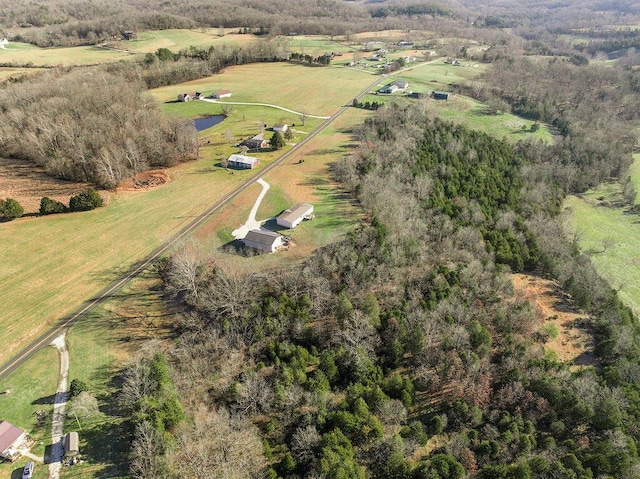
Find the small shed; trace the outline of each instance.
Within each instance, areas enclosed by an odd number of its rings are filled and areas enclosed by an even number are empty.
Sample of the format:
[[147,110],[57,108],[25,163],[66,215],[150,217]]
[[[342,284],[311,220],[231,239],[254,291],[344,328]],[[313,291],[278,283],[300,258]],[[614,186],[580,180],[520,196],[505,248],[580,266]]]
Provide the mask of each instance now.
[[223,90],[216,92],[212,93],[211,97],[215,99],[217,99],[228,98],[232,96],[232,92],[229,90]]
[[0,421],[0,457],[11,461],[15,460],[19,455],[18,449],[26,443],[26,432],[20,428],[17,427],[6,421]]
[[122,32],[122,38],[125,40],[134,40],[138,38],[138,36],[136,32],[134,31],[128,30]]
[[245,246],[258,250],[271,253],[275,252],[278,248],[284,244],[284,240],[283,236],[271,231],[256,229],[249,231],[243,240]]
[[65,457],[73,457],[79,455],[79,440],[77,432],[68,432],[63,438],[63,443],[64,453]]
[[277,217],[276,220],[277,225],[287,228],[293,229],[305,219],[311,219],[313,214],[313,205],[306,203],[299,203],[291,208],[286,210]]
[[254,157],[247,156],[239,154],[232,154],[228,159],[228,165],[229,167],[245,169],[252,169],[259,164],[259,159]]
[[283,124],[279,123],[273,125],[273,129],[274,131],[283,133],[287,131],[288,130],[288,126],[287,124]]
[[433,91],[431,94],[432,98],[436,100],[448,100],[451,94],[448,92],[443,92]]

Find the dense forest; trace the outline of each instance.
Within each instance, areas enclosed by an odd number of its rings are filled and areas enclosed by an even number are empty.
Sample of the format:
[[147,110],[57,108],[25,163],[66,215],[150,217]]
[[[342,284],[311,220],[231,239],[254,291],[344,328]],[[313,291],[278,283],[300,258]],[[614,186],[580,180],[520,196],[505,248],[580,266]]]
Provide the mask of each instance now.
[[168,118],[140,84],[101,70],[54,70],[43,75],[0,89],[0,155],[29,160],[43,167],[52,176],[70,180],[89,182],[104,188],[114,188],[124,179],[148,168],[168,166],[182,160],[196,158],[198,147],[195,129],[192,122]]
[[[176,477],[185,473],[194,477],[351,478],[633,478],[640,473],[637,449],[640,396],[637,386],[638,329],[630,312],[562,234],[557,214],[564,189],[550,175],[529,173],[539,151],[524,144],[513,147],[500,140],[426,115],[424,108],[387,105],[357,131],[361,148],[353,155],[335,165],[335,177],[356,196],[371,219],[342,241],[318,250],[303,264],[256,275],[234,271],[220,260],[213,262],[194,246],[186,246],[161,267],[167,298],[182,309],[177,321],[179,346],[160,350],[174,365],[175,390],[192,418],[170,429],[156,430],[148,447],[153,422],[143,419],[138,423],[134,443],[135,477]],[[509,270],[531,270],[554,278],[591,317],[590,325],[596,338],[597,367],[570,368],[544,347],[545,319],[511,288]],[[135,363],[126,377],[138,378],[141,365]],[[141,451],[158,451],[150,464]]]

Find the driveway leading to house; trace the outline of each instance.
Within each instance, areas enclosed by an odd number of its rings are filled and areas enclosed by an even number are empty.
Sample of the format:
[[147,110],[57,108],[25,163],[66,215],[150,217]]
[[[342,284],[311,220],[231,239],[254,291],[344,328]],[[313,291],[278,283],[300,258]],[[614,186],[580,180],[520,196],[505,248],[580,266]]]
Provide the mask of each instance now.
[[259,195],[250,212],[247,221],[237,229],[232,232],[232,235],[237,239],[244,239],[249,231],[255,229],[262,229],[262,224],[267,220],[256,220],[257,211],[270,186],[263,178],[259,178],[256,182],[262,186],[262,190]]
[[63,432],[65,412],[67,397],[69,366],[69,353],[66,345],[65,332],[51,343],[58,349],[60,357],[60,370],[58,387],[54,399],[54,407],[52,419],[52,441],[51,456],[49,459],[49,479],[59,479],[59,474],[64,453],[64,449],[61,441]]
[[[304,113],[299,112],[280,106],[272,104],[261,103],[245,102],[221,101],[214,99],[202,99],[202,101],[221,104],[240,105],[258,106],[274,108],[278,109],[297,115],[301,115]],[[322,119],[326,120],[332,118],[329,116],[320,116],[308,114],[304,114],[308,118]]]

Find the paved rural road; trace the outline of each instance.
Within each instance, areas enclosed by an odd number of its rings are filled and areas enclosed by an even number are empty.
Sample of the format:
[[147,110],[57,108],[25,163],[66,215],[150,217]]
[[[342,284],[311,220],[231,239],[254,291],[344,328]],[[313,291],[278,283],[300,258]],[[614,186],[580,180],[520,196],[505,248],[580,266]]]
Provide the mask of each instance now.
[[[67,330],[78,320],[114,295],[119,290],[155,262],[175,245],[188,236],[208,220],[211,216],[273,169],[292,156],[304,145],[321,133],[334,121],[348,110],[351,106],[343,106],[333,115],[325,120],[320,127],[283,155],[236,189],[217,202],[186,225],[164,244],[158,247],[140,261],[132,265],[130,269],[100,291],[92,298],[85,301],[75,310],[61,319],[47,331],[37,338],[6,362],[0,366],[0,380],[6,377],[35,354],[39,350],[51,344],[54,339]],[[382,77],[376,77],[376,81],[370,84],[357,95],[358,99],[365,95],[368,91],[380,82]]]
[[[278,109],[298,115],[302,115],[302,113],[280,106],[272,104],[260,103],[243,102],[225,101],[221,101],[214,99],[208,99],[206,98],[199,101],[202,101],[219,104],[239,105],[260,106],[273,108]],[[323,119],[327,120],[333,118],[328,116],[318,116],[309,114],[305,114],[308,118]]]

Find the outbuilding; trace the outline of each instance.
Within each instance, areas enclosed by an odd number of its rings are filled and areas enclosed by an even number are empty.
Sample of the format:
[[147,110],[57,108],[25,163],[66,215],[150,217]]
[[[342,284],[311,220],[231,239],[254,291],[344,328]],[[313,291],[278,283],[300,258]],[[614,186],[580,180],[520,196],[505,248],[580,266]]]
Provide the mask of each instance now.
[[232,154],[228,159],[228,166],[233,168],[252,169],[259,164],[259,159],[254,157],[247,156],[239,154]]
[[63,438],[63,443],[64,453],[65,457],[73,457],[79,455],[79,440],[77,432],[68,432]]
[[215,99],[217,99],[228,98],[232,96],[232,92],[229,90],[223,90],[216,92],[212,93],[211,97]]
[[278,247],[282,246],[284,243],[284,237],[272,231],[257,229],[249,231],[243,240],[244,245],[246,246],[260,251],[272,253],[276,251]]
[[288,125],[286,124],[278,123],[280,124],[275,124],[273,125],[273,129],[274,131],[283,133],[287,131],[288,129]]
[[305,219],[311,219],[313,216],[313,205],[306,203],[299,203],[292,208],[284,210],[276,219],[277,226],[281,226],[286,228],[293,229]]
[[445,92],[433,91],[431,94],[432,98],[436,100],[448,100],[450,96],[450,94],[449,92]]
[[6,421],[0,421],[0,457],[13,462],[19,455],[18,449],[26,443],[26,432],[20,428],[17,427]]

